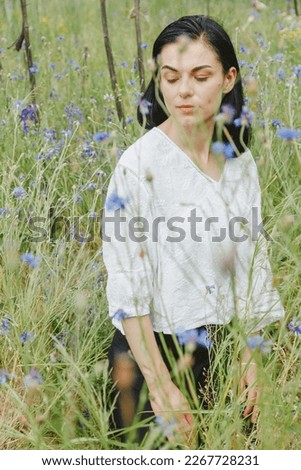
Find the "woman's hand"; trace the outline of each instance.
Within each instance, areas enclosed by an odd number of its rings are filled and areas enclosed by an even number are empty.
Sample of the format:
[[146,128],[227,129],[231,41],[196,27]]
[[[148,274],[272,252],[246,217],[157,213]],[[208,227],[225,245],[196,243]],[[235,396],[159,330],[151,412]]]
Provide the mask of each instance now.
[[156,416],[161,418],[163,421],[168,440],[174,443],[178,442],[186,446],[190,449],[195,449],[197,444],[197,434],[196,423],[187,400],[175,384],[171,381],[154,390],[150,390],[150,400],[152,408]]
[[241,393],[243,397],[243,401],[246,405],[243,414],[244,418],[250,417],[251,424],[254,424],[257,420],[259,412],[258,404],[259,398],[259,394],[257,384],[258,374],[258,370],[257,365],[252,359],[250,351],[248,348],[245,348],[242,355],[241,364],[241,370],[242,372],[240,384],[241,386]]

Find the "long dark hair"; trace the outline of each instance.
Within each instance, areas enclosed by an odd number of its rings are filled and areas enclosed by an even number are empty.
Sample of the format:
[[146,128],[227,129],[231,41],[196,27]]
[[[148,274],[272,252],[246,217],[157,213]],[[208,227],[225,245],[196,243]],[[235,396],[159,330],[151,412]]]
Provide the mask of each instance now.
[[[222,98],[221,108],[226,105],[232,107],[234,116],[231,123],[224,124],[239,152],[243,152],[248,145],[251,137],[251,130],[250,125],[246,126],[243,132],[239,121],[244,105],[244,99],[239,66],[235,51],[233,45],[229,36],[223,28],[216,21],[209,17],[204,15],[194,15],[190,16],[184,16],[165,27],[154,42],[152,55],[155,67],[152,78],[141,100],[149,102],[148,114],[142,114],[138,105],[137,115],[139,123],[149,129],[159,125],[166,120],[168,116],[156,98],[156,93],[164,104],[163,96],[158,88],[157,81],[159,70],[159,65],[157,60],[164,46],[177,41],[182,36],[195,40],[201,37],[204,42],[215,51],[222,65],[225,74],[231,67],[235,67],[237,71],[237,80],[232,90]],[[222,138],[224,142],[229,142],[227,136],[223,134]],[[216,141],[216,125],[212,139]],[[236,120],[236,125],[232,122]]]

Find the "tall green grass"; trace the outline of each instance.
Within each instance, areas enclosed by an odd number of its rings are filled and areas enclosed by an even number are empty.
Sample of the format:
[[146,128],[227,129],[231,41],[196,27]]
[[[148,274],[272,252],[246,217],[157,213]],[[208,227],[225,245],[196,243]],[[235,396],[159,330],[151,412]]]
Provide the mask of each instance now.
[[[30,1],[28,10],[33,57],[38,66],[37,79],[37,101],[40,113],[40,127],[29,122],[29,132],[25,134],[19,115],[30,102],[29,83],[26,70],[24,50],[18,52],[8,48],[18,36],[21,26],[19,3],[3,0],[0,5],[0,133],[1,167],[0,220],[1,253],[0,276],[0,362],[1,376],[0,449],[91,449],[134,448],[135,442],[121,443],[108,425],[112,407],[109,397],[112,386],[105,354],[114,331],[108,318],[105,291],[105,269],[102,259],[99,226],[102,204],[109,178],[120,154],[141,132],[136,122],[130,122],[122,130],[114,110],[102,39],[99,1]],[[261,415],[258,424],[251,429],[241,418],[241,405],[236,389],[239,373],[237,361],[237,331],[233,331],[218,350],[216,363],[223,361],[231,344],[234,349],[225,373],[220,376],[220,393],[210,410],[194,410],[199,419],[202,446],[209,449],[299,449],[301,444],[301,407],[300,337],[289,331],[286,324],[294,317],[301,321],[300,266],[300,176],[301,168],[300,141],[288,142],[279,138],[272,120],[280,120],[284,127],[301,128],[299,108],[301,80],[294,75],[294,67],[300,65],[301,27],[295,17],[286,10],[286,2],[278,1],[269,2],[268,9],[254,16],[248,2],[226,0],[221,2],[210,2],[210,14],[222,21],[233,40],[240,58],[250,108],[256,113],[252,149],[260,174],[264,215],[272,216],[267,228],[274,241],[270,246],[270,257],[274,273],[274,282],[279,290],[286,312],[286,322],[269,327],[268,334],[273,341],[272,353],[259,358]],[[133,69],[136,49],[134,23],[130,17],[131,1],[108,0],[108,11],[112,42],[126,118],[135,118],[139,89],[137,71]],[[189,0],[185,2],[154,1],[142,1],[142,38],[148,45],[144,52],[146,62],[150,57],[152,40],[167,23],[183,14],[206,13],[206,2]],[[142,448],[169,447],[159,426],[153,426]],[[30,266],[19,257],[28,251],[41,261],[38,267]],[[92,137],[98,131],[109,133],[111,138],[96,143]],[[69,220],[78,221],[79,236],[74,240]],[[15,197],[11,192],[20,186],[27,192],[23,198]],[[52,229],[50,215],[62,218]],[[90,233],[91,239],[88,243],[78,240]],[[256,77],[257,90],[253,87],[249,77]]]

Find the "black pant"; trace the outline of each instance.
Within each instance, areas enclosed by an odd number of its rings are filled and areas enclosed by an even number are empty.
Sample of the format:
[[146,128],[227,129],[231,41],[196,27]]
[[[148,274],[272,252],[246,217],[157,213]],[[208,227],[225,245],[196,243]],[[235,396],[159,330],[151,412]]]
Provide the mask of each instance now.
[[[137,429],[137,435],[133,439],[140,443],[148,430],[148,424],[154,417],[148,396],[144,378],[131,353],[126,337],[117,329],[108,352],[109,365],[112,370],[113,381],[117,383],[112,398],[116,399],[113,417],[113,425],[115,429],[120,430],[131,424],[131,417],[135,416],[135,422],[145,422]],[[190,367],[190,375],[201,406],[206,407],[205,389],[208,389],[208,372],[211,359],[207,348],[198,346],[192,351],[192,363]],[[173,362],[178,360],[181,355],[179,348],[183,353],[185,346],[180,346],[176,336],[172,335],[155,332],[155,337],[163,359],[173,378],[172,374],[174,369],[168,358],[171,357]],[[120,433],[120,439],[125,440],[129,435],[125,430],[124,434]],[[210,332],[214,326],[210,325]]]

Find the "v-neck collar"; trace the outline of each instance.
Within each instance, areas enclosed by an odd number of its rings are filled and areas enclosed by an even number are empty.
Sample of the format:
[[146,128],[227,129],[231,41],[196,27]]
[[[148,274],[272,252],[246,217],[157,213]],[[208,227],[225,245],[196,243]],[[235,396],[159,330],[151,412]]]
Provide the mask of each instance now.
[[196,170],[205,178],[211,182],[220,185],[224,177],[228,159],[225,159],[225,162],[219,180],[217,180],[209,176],[208,174],[201,170],[201,168],[189,157],[187,153],[180,148],[166,133],[159,128],[154,126],[153,130],[155,130],[159,132],[170,144],[182,154],[185,156],[185,157]]

